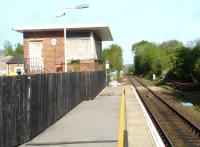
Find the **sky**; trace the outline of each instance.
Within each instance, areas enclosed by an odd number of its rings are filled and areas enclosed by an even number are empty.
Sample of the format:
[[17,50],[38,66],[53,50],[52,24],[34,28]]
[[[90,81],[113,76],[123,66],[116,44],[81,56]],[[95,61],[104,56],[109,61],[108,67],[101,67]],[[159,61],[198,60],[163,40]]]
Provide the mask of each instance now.
[[[117,44],[121,46],[123,50],[123,60],[124,64],[129,64],[133,63],[133,56],[131,50],[132,44],[133,44],[142,40],[147,40],[152,42],[161,43],[168,40],[176,39],[186,44],[190,41],[200,38],[200,0],[16,0],[18,1],[10,0],[2,0],[0,7],[0,49],[3,49],[4,40],[9,40],[13,45],[19,42],[23,42],[23,35],[10,29],[17,26],[51,25],[74,24],[108,24],[110,28],[114,41],[110,42],[104,42],[102,47],[107,47],[112,44]],[[77,10],[69,10],[65,16],[57,19],[55,16],[66,7],[72,7],[80,4],[87,4],[91,7],[87,9]]]

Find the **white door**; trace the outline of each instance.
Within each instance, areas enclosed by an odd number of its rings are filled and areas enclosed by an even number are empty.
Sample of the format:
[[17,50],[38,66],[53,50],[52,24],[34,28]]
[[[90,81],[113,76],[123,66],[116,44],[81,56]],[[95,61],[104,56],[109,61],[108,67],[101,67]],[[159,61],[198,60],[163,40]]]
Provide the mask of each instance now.
[[41,72],[43,68],[43,56],[42,52],[43,48],[43,42],[41,41],[36,41],[32,42],[29,42],[29,56],[30,60],[29,58],[30,70],[32,72]]

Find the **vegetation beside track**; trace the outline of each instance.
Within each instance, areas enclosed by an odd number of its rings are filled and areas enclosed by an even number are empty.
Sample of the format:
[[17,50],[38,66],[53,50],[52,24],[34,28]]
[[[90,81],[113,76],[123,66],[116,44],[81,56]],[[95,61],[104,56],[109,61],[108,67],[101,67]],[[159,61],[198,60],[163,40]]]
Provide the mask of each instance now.
[[134,65],[134,70],[135,74],[142,75],[146,78],[151,79],[152,79],[153,74],[155,74],[157,79],[158,83],[178,81],[183,82],[194,82],[195,84],[199,84],[200,82],[200,41],[194,41],[192,44],[188,45],[184,45],[183,43],[176,40],[169,40],[171,41],[167,41],[160,44],[152,43],[154,42],[143,41],[133,44],[132,49],[132,50],[134,57]]
[[[172,88],[167,85],[163,85],[157,86],[153,81],[143,78],[140,77],[140,81],[141,80],[146,84],[149,86],[154,87],[153,89],[157,89],[157,91],[161,94],[167,95],[164,97],[168,97],[169,99],[169,101],[173,106],[174,107],[183,113],[187,114],[189,118],[190,117],[195,118],[196,123],[197,122],[200,121],[199,116],[200,118],[200,91],[182,91],[175,89]],[[183,101],[191,102],[193,105],[193,107],[184,107],[179,103]]]

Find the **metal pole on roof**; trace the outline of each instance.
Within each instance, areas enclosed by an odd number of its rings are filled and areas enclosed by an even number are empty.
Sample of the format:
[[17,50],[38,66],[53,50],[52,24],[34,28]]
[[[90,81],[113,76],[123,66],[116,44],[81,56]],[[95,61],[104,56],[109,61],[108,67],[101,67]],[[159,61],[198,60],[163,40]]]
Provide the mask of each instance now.
[[[83,5],[78,5],[74,7],[70,8],[70,7],[65,8],[65,10],[57,15],[56,17],[61,17],[65,15],[66,15],[66,11],[70,9],[82,9],[89,8],[89,5],[87,4],[81,4]],[[66,39],[67,39],[66,36],[67,32],[66,34],[66,29],[67,29],[65,24],[64,29],[64,56],[65,60],[64,58],[65,62],[64,60],[65,68],[65,72],[67,72],[67,54]]]

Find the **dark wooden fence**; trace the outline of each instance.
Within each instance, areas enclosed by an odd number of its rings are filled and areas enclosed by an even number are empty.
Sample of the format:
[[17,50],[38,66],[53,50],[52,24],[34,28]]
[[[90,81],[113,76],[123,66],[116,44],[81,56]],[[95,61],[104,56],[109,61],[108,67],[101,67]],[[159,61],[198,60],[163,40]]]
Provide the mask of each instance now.
[[82,72],[72,73],[50,74],[44,74],[27,76],[27,75],[22,76],[10,77],[0,77],[0,147],[6,147],[15,146],[26,142],[33,138],[57,120],[84,100],[93,99],[105,86],[105,71],[97,71],[93,72]]

